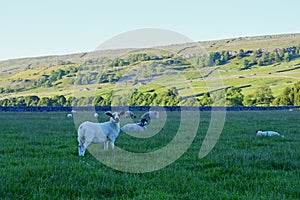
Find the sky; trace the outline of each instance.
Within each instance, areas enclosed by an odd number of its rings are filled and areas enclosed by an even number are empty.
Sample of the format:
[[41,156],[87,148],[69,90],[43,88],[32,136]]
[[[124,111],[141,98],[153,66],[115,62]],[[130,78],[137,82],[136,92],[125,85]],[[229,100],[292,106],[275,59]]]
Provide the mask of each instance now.
[[120,34],[139,29],[150,28],[169,30],[183,35],[194,41],[205,41],[240,37],[292,33],[300,33],[300,17],[299,13],[300,1],[296,0],[251,0],[247,1],[239,0],[179,0],[153,0],[149,1],[137,0],[53,0],[49,1],[43,0],[0,0],[0,60],[51,55],[59,55],[93,51],[100,45]]

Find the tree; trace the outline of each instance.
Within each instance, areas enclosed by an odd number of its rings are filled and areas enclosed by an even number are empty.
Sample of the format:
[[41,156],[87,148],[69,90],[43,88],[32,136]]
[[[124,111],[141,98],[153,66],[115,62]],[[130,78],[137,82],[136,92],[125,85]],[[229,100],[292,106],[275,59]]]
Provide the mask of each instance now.
[[262,56],[261,60],[262,58],[263,65],[268,65],[272,63],[272,60],[269,53],[265,52],[263,52]]
[[171,96],[178,96],[179,92],[178,94],[178,89],[175,87],[171,87],[171,88],[168,93],[170,97]]
[[26,106],[25,100],[23,96],[19,96],[21,97],[17,97],[14,105],[11,106]]
[[206,66],[210,66],[219,65],[220,63],[221,54],[218,52],[210,52],[209,57],[209,65]]
[[255,105],[265,105],[269,106],[273,99],[274,99],[272,91],[270,87],[268,86],[262,86],[258,88],[254,91],[253,97]]
[[181,106],[199,106],[199,100],[195,98],[191,98],[187,99],[181,102],[180,103]]
[[109,76],[108,77],[108,82],[111,83],[113,82],[113,76],[111,75]]
[[37,106],[39,102],[40,98],[37,96],[33,95],[31,96],[26,96],[25,98],[25,102],[27,106]]
[[243,100],[243,105],[246,106],[250,106],[255,105],[255,101],[252,94],[245,96]]
[[243,58],[245,53],[243,49],[240,49],[238,55],[237,53],[237,58],[240,59],[242,59]]
[[287,52],[285,52],[284,55],[284,60],[285,62],[289,62],[290,60],[290,54]]
[[226,105],[233,106],[238,106],[243,105],[243,99],[244,97],[242,93],[241,94],[241,89],[236,87],[231,87],[226,89]]
[[104,98],[102,96],[98,95],[96,95],[93,100],[92,104],[95,106],[101,106],[101,104],[104,100]]
[[65,105],[68,106],[72,106],[73,100],[77,99],[76,98],[76,97],[69,96],[68,98],[67,96],[66,103]]
[[221,59],[220,59],[222,64],[225,64],[230,58],[230,56],[229,51],[222,51],[221,54]]
[[52,106],[52,103],[49,97],[42,97],[39,102],[38,105],[39,106]]
[[263,66],[264,64],[264,62],[262,58],[259,58],[261,59],[257,59],[259,60],[257,61],[259,66]]
[[245,69],[247,69],[249,66],[250,61],[246,59],[245,59],[243,64]]
[[278,52],[273,53],[275,54],[274,57],[275,62],[280,62],[282,59],[279,54]]
[[211,101],[210,94],[209,93],[205,93],[200,100],[200,106],[210,106],[211,105]]
[[211,100],[212,104],[212,105],[217,106],[225,106],[226,104],[226,92],[225,90],[221,90],[216,92],[215,92],[210,95]]
[[292,87],[286,87],[283,91],[281,95],[280,95],[274,100],[273,105],[300,105],[300,82],[297,82],[299,83],[295,83]]
[[1,101],[1,105],[4,106],[10,106],[11,102],[10,104],[10,99],[4,99]]
[[56,95],[50,100],[52,101],[52,105],[55,106],[63,106],[65,105],[67,101],[64,95]]

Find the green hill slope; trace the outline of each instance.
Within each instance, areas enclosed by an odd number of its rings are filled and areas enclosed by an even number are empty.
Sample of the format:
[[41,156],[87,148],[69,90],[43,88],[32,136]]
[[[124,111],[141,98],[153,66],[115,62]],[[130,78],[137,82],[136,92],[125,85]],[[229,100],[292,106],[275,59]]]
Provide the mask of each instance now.
[[[173,45],[148,49],[131,49],[111,50],[81,53],[69,55],[14,59],[0,62],[0,99],[2,103],[6,99],[17,101],[17,98],[36,95],[40,98],[62,95],[71,101],[73,97],[85,99],[86,104],[92,104],[94,96],[100,96],[104,99],[109,99],[113,96],[117,96],[113,102],[105,102],[120,105],[131,104],[147,105],[152,98],[159,105],[174,105],[192,98],[200,100],[205,93],[231,87],[241,88],[241,94],[245,97],[251,95],[258,89],[265,86],[270,88],[274,97],[281,95],[285,88],[300,81],[300,34],[289,34],[287,35],[279,35],[241,38]],[[159,100],[157,96],[169,96]],[[133,97],[133,93],[140,98]],[[173,101],[175,96],[177,100]]]

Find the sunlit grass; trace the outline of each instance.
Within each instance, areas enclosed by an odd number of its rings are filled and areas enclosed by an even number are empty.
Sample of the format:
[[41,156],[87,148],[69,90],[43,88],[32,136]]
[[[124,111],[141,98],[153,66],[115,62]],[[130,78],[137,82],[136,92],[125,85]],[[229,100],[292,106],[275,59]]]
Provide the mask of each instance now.
[[[200,160],[198,154],[209,124],[211,116],[209,112],[201,112],[199,128],[193,143],[183,155],[175,162],[160,170],[142,174],[134,174],[116,171],[102,164],[87,152],[86,157],[77,157],[77,139],[74,121],[66,117],[66,113],[0,113],[1,144],[0,149],[0,179],[1,183],[0,192],[1,199],[14,199],[18,198],[33,199],[217,199],[297,199],[300,194],[298,187],[300,166],[299,134],[300,111],[247,111],[235,112],[227,112],[226,122],[218,143],[208,156]],[[132,151],[140,152],[151,151],[164,146],[173,138],[181,119],[178,112],[172,112],[167,115],[167,121],[160,133],[149,139],[138,139],[121,132],[116,142],[116,146]],[[259,129],[278,131],[286,137],[271,138],[255,137],[255,131]],[[100,121],[106,121],[107,117],[100,112]],[[94,148],[102,148],[102,145],[93,145]],[[129,121],[122,119],[121,124]],[[137,112],[138,117],[143,113]],[[154,120],[151,125],[155,126]],[[109,154],[113,153],[110,149]]]

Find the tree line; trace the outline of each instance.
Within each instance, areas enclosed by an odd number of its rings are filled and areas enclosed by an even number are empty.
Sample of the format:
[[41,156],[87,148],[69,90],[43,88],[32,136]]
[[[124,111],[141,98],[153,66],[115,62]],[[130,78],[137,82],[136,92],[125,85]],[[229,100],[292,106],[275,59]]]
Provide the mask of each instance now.
[[131,93],[120,95],[115,95],[111,92],[105,96],[97,95],[93,97],[71,97],[73,96],[66,97],[63,95],[58,95],[51,97],[39,97],[35,95],[7,98],[0,100],[0,105],[3,106],[84,106],[88,105],[99,106],[127,106],[131,105],[136,106],[209,106],[213,105],[218,106],[284,106],[293,105],[297,106],[300,105],[300,82],[299,82],[290,87],[286,87],[280,95],[274,98],[271,88],[267,86],[263,86],[256,89],[252,94],[244,96],[242,93],[242,89],[237,87],[229,87],[223,90],[211,93],[206,93],[198,98],[187,98],[187,99],[180,97],[177,88],[175,87],[170,88],[160,93],[156,93],[155,91],[147,92],[140,91],[136,89]]
[[211,52],[205,56],[201,56],[196,58],[195,63],[197,66],[204,67],[208,67],[212,66],[223,65],[227,63],[231,60],[235,58],[240,59],[244,59],[243,65],[242,69],[247,69],[254,65],[265,66],[273,64],[279,62],[284,62],[282,61],[288,62],[293,59],[300,57],[300,46],[292,46],[285,48],[277,48],[272,51],[265,50],[261,49],[253,50],[248,50],[246,51],[242,49],[238,51],[231,51]]

